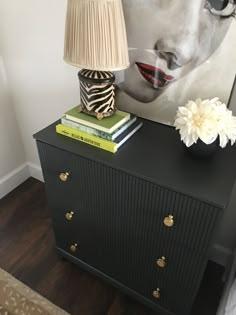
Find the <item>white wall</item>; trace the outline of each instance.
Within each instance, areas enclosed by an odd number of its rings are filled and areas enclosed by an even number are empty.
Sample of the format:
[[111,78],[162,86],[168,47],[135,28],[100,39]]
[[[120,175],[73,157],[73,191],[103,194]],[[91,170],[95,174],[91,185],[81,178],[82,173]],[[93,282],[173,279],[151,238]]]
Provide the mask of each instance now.
[[[77,69],[68,65],[63,62],[63,53],[64,27],[66,8],[66,0],[23,0],[17,1],[7,0],[0,0],[0,34],[3,46],[0,54],[4,56],[5,63],[12,94],[11,95],[13,102],[25,151],[26,160],[32,168],[39,168],[39,161],[35,143],[32,137],[34,133],[62,116],[65,111],[75,105],[79,103],[79,88],[77,76]],[[236,213],[235,208],[236,190],[229,208],[222,222],[217,239],[219,249],[218,253],[226,251],[226,257],[236,242],[236,231],[234,222],[236,222]],[[11,161],[10,153],[6,157],[9,161],[9,169],[13,168],[23,160],[23,153],[21,153],[19,161]],[[20,143],[20,141],[15,139],[11,133],[12,145],[15,149],[16,142]],[[8,110],[5,109],[4,113],[5,119],[14,119],[8,115]],[[236,109],[236,94],[231,102]],[[9,147],[7,152],[11,151],[11,147]],[[15,125],[11,121],[10,125]]]
[[11,0],[0,0],[0,30],[2,38],[3,48],[3,54],[12,91],[12,97],[25,149],[26,156],[26,160],[34,164],[39,165],[38,155],[36,149],[35,142],[32,137],[34,133],[55,120],[60,118],[66,110],[79,103],[79,85],[77,77],[77,69],[68,65],[63,62],[63,53],[64,27],[66,8],[66,0],[28,0],[14,1],[14,5]]
[[0,55],[0,178],[7,175],[10,172],[25,162],[25,157],[23,143],[20,136],[19,131],[19,127],[16,118],[15,112],[10,98],[9,87],[8,81],[4,65],[3,59]]
[[[26,159],[22,140],[20,136],[19,127],[16,118],[15,112],[11,101],[9,85],[7,75],[5,70],[4,61],[1,55],[0,57],[0,198],[20,184],[24,180],[27,178],[26,171],[27,173],[27,168],[25,164],[25,159]],[[12,175],[13,173],[16,174],[13,180]]]

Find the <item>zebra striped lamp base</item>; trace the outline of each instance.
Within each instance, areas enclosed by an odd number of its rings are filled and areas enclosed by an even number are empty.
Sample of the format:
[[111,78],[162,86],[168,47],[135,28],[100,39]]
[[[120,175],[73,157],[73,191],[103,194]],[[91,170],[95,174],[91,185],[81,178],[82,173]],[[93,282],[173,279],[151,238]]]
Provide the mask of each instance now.
[[105,117],[110,116],[115,113],[116,109],[115,104],[115,87],[114,83],[115,81],[115,77],[113,73],[106,71],[97,71],[82,69],[78,74],[80,82],[81,106],[81,111],[82,111],[90,115],[96,116],[100,120]]

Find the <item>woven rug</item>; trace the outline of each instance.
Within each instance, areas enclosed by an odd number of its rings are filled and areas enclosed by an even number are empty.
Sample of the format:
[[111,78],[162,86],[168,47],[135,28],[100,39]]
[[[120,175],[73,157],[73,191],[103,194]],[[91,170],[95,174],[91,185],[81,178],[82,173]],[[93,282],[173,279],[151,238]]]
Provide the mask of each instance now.
[[69,314],[53,304],[49,301],[25,285],[6,272],[0,269],[0,315],[69,315]]

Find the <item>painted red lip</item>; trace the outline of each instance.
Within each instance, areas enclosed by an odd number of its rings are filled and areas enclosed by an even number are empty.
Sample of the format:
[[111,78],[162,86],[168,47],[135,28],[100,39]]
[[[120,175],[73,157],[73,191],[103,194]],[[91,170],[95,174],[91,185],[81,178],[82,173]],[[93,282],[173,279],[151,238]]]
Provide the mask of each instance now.
[[138,62],[136,62],[138,69],[142,76],[155,87],[162,87],[166,86],[169,82],[174,80],[174,77],[170,75],[165,74],[165,72],[160,69],[150,65]]

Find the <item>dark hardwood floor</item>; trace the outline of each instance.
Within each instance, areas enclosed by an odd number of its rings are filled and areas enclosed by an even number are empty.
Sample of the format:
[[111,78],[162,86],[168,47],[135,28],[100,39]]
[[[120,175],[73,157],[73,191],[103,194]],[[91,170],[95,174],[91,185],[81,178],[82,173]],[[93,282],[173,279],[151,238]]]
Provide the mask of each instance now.
[[[71,263],[58,257],[55,250],[55,243],[49,209],[48,209],[46,196],[44,188],[44,184],[32,178],[30,178],[9,194],[0,200],[0,268],[4,269],[36,291],[57,305],[66,310],[73,315],[158,315],[153,311],[97,278],[82,270]],[[221,277],[223,272],[223,267],[209,261],[201,287],[194,306],[191,315],[215,315],[219,299],[222,289]]]

